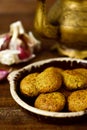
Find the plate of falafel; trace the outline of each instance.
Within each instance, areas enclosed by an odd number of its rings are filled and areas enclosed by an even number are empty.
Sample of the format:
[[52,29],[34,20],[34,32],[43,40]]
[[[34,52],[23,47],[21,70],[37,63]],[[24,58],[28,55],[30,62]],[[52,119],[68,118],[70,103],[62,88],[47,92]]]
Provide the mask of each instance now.
[[85,60],[76,59],[72,58],[67,58],[63,57],[61,58],[53,58],[40,61],[30,64],[18,70],[12,72],[8,75],[8,79],[10,86],[10,91],[13,98],[21,107],[35,114],[46,117],[59,118],[66,118],[81,117],[87,114],[87,61]]

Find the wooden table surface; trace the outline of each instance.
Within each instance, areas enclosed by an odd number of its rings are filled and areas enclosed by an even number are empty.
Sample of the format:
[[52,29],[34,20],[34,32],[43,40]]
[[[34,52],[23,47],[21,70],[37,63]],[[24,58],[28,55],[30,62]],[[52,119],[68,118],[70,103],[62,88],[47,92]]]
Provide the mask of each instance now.
[[[49,120],[49,124],[46,120],[43,120],[33,115],[22,108],[15,102],[11,96],[10,91],[10,87],[8,81],[3,81],[5,82],[0,82],[0,130],[86,130],[87,128],[87,118],[84,119],[80,121],[79,120],[75,120],[77,121],[73,123],[70,121],[68,121],[68,123],[63,122],[63,121],[60,123],[56,123]],[[9,31],[9,25],[13,22],[20,20],[23,24],[26,31],[26,32],[31,31],[33,31],[33,23],[36,6],[36,0],[0,0],[0,32],[1,34]],[[42,48],[40,52],[36,54],[36,58],[26,63],[25,63],[18,65],[11,66],[11,68],[16,69],[22,68],[22,67],[27,65],[33,62],[41,60],[60,56],[58,54],[58,53],[50,51],[51,50],[47,48],[50,48],[54,43],[55,45],[56,41],[44,39],[40,38],[40,39],[42,42]],[[48,0],[48,7],[50,7],[54,1],[55,0]],[[4,68],[9,69],[10,67],[3,65],[0,64],[0,68]]]

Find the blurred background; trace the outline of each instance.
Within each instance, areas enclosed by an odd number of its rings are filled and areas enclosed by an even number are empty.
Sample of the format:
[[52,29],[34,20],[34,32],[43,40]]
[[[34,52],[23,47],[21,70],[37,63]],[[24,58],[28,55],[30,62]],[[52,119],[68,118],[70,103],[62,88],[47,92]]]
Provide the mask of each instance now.
[[[3,33],[8,31],[9,30],[9,26],[11,23],[19,20],[22,21],[24,27],[26,31],[32,30],[33,28],[33,22],[35,13],[37,0],[0,0],[0,33]],[[47,0],[47,10],[50,6],[51,3],[51,6],[53,2],[57,0],[55,0]],[[49,1],[50,1],[50,5],[49,2]]]
[[9,26],[11,23],[19,20],[22,21],[23,24],[25,29],[27,30],[25,31],[30,31],[28,30],[32,29],[33,23],[32,24],[33,20],[35,11],[36,0],[0,0],[0,33],[7,32],[9,30]]

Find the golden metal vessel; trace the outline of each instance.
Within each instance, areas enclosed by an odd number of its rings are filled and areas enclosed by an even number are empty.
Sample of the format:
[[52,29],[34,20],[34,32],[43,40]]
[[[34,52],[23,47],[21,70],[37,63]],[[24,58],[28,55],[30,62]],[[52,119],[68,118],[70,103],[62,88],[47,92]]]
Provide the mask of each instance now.
[[65,55],[70,56],[68,57],[83,58],[87,57],[87,0],[57,0],[51,8],[47,15],[46,6],[46,0],[37,0],[37,7],[35,19],[34,24],[35,29],[39,34],[48,38],[52,38],[57,39],[59,44],[57,46],[58,51]]

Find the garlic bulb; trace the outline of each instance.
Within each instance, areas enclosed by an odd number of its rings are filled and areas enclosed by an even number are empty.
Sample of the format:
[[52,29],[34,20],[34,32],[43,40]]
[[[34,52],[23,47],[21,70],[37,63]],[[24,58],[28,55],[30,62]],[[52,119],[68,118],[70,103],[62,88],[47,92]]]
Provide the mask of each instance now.
[[4,34],[0,36],[0,63],[8,65],[17,64],[21,62],[24,62],[29,60],[35,57],[34,50],[35,48],[40,49],[41,42],[35,38],[32,32],[29,32],[29,34],[26,33],[21,22],[22,21],[18,21],[16,22],[11,24],[10,26],[10,30],[9,32]]

